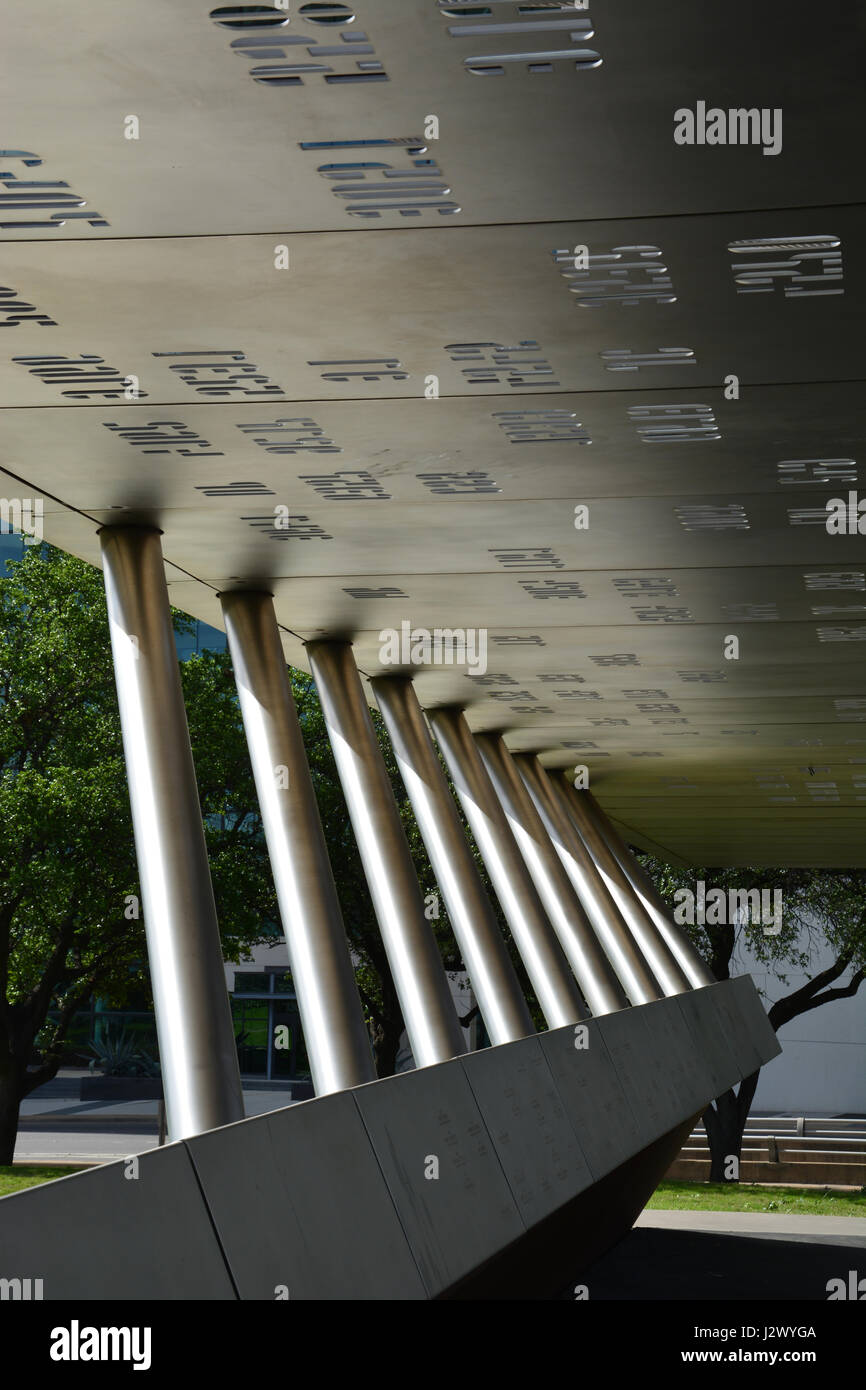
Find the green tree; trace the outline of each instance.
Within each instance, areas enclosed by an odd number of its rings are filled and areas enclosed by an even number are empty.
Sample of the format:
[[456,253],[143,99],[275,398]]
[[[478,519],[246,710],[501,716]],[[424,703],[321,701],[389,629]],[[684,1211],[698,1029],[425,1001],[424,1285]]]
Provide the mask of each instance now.
[[[47,546],[28,550],[21,562],[9,562],[0,587],[0,1163],[12,1162],[21,1100],[56,1074],[73,1015],[96,993],[119,1006],[148,984],[143,923],[136,911],[139,890],[101,572]],[[272,930],[276,916],[252,783],[237,712],[220,662],[199,658],[183,666],[225,952],[230,958]],[[190,620],[175,612],[176,630],[189,626]]]
[[[56,1074],[74,1016],[95,994],[119,1008],[132,999],[150,998],[143,922],[136,908],[139,890],[101,573],[87,564],[47,546],[30,550],[0,578],[0,1128],[0,1164],[12,1161],[21,1100]],[[237,961],[251,946],[280,939],[281,927],[228,652],[205,652],[180,664],[224,956]],[[289,671],[379,1076],[393,1073],[404,1022],[349,819],[314,682],[307,674]],[[438,892],[382,720],[374,710],[373,718],[422,890]],[[464,969],[443,901],[430,921],[447,970]],[[542,1019],[523,966],[500,914],[500,923],[538,1025]],[[174,611],[175,631],[189,630],[192,620]],[[486,872],[476,849],[476,862],[489,890]]]
[[[729,889],[768,891],[772,904],[774,891],[781,891],[781,920],[763,924],[753,913],[733,921],[708,906],[705,916],[723,916],[724,921],[682,921],[682,925],[718,980],[729,979],[738,949],[746,947],[756,961],[786,986],[791,972],[807,976],[806,982],[779,998],[768,1010],[768,1018],[775,1031],[808,1011],[855,995],[866,974],[866,870],[847,870],[748,868],[679,868],[638,852],[638,857],[680,921],[688,901],[681,890],[695,894],[697,882],[723,890],[727,904]],[[744,1130],[761,1072],[757,1071],[714,1100],[703,1114],[711,1155],[711,1181],[737,1181],[727,1160],[736,1156],[738,1175]],[[813,966],[817,948],[825,959],[828,946],[833,958],[831,964],[818,971]]]

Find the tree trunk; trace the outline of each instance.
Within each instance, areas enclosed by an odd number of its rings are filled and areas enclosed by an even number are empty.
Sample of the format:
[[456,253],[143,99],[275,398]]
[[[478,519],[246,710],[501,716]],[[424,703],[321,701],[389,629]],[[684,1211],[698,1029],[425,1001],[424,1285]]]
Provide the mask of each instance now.
[[398,1019],[387,1019],[384,1023],[378,1022],[374,1024],[371,1033],[373,1044],[377,1079],[394,1075],[401,1036],[403,1031],[403,1020],[400,1016]]
[[706,1129],[711,1161],[710,1182],[738,1183],[744,1130],[759,1078],[759,1070],[741,1081],[737,1094],[732,1088],[725,1092],[706,1108],[702,1118]]
[[20,1087],[13,1071],[0,1075],[0,1165],[7,1166],[13,1163],[19,1119],[19,1112],[21,1100]]

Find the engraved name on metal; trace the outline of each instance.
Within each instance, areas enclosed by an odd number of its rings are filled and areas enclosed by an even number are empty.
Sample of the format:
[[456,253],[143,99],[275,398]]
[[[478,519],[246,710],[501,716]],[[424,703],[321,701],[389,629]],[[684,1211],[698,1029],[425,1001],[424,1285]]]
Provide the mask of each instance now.
[[561,409],[494,412],[492,416],[512,444],[563,441],[586,445],[592,442],[589,434],[574,412]]
[[773,293],[779,287],[787,299],[844,294],[841,240],[834,235],[813,235],[793,238],[759,238],[731,241],[727,250],[736,258],[731,262],[737,294]]
[[[234,394],[248,397],[281,396],[285,394],[280,386],[274,384],[250,362],[242,350],[208,350],[191,352],[171,351],[155,352],[151,355],[158,359],[179,358],[184,360],[169,363],[170,369],[185,383],[191,385],[198,394],[214,398],[231,398]],[[228,360],[198,361],[199,358],[222,359]]]
[[[443,217],[453,216],[461,211],[460,205],[448,196],[452,190],[436,160],[428,156],[426,145],[417,137],[395,137],[391,138],[317,141],[300,142],[300,149],[307,151],[342,151],[344,157],[317,165],[317,171],[329,184],[336,199],[344,205],[347,215],[366,220],[379,220],[388,213],[410,218],[434,212]],[[386,150],[392,159],[370,158],[370,153]],[[354,159],[346,158],[346,151],[357,154]]]
[[583,268],[574,249],[558,248],[551,254],[570,290],[577,298],[578,307],[598,308],[610,304],[633,307],[642,303],[673,304],[677,298],[661,249],[651,245],[615,246],[608,252],[587,253],[587,267]]
[[116,433],[130,445],[148,455],[166,455],[175,454],[181,457],[224,457],[223,452],[213,449],[211,444],[181,422],[160,420],[129,426],[116,422],[102,422],[104,427]]
[[[354,23],[356,17],[349,5],[309,3],[300,5],[291,20],[285,9],[267,6],[222,6],[210,11],[210,16],[220,27],[245,31],[230,43],[231,50],[245,60],[256,64],[248,70],[255,81],[271,87],[298,87],[320,76],[328,85],[339,85],[389,81],[388,75],[365,31],[340,28]],[[290,23],[312,24],[330,30],[327,34],[296,33],[289,30]]]
[[365,470],[343,470],[333,474],[317,475],[300,475],[300,479],[327,500],[344,501],[392,500],[392,496],[372,474]]
[[[82,222],[95,227],[109,226],[108,222],[99,212],[74,210],[87,208],[86,200],[70,190],[67,182],[59,179],[34,179],[26,177],[28,169],[42,167],[43,159],[32,152],[10,149],[0,151],[0,216],[0,230],[40,230],[55,231],[70,221]],[[34,213],[50,213],[48,219],[34,217]],[[10,213],[21,214],[10,218]]]
[[470,385],[491,384],[508,385],[511,389],[538,386],[559,386],[559,382],[553,379],[553,370],[541,354],[539,344],[534,340],[521,340],[517,345],[505,345],[497,343],[457,343],[445,345],[445,349],[454,363],[468,363],[472,365],[461,367],[461,373]]
[[41,326],[57,326],[57,322],[44,313],[39,311],[35,306],[18,298],[17,291],[9,287],[0,286],[0,328],[13,327],[23,324],[33,324],[37,323]]
[[[471,46],[473,51],[463,58],[464,67],[472,74],[481,77],[502,77],[508,71],[524,71],[533,75],[549,75],[560,69],[591,70],[601,66],[603,59],[597,50],[584,47],[594,36],[594,27],[589,15],[576,15],[573,0],[551,0],[543,4],[520,3],[516,0],[488,0],[484,5],[468,0],[438,0],[440,12],[447,18],[462,21],[447,26],[447,32],[453,38]],[[477,51],[484,43],[485,51]]]
[[[92,354],[84,354],[77,359],[59,355],[13,357],[13,361],[26,366],[32,375],[39,377],[47,386],[76,385],[78,389],[64,390],[59,394],[71,399],[88,400],[94,397],[110,400],[129,399],[130,378],[122,375],[113,367],[106,365],[102,357]],[[135,389],[135,399],[145,398],[148,393]]]
[[269,422],[259,423],[245,422],[235,425],[238,430],[253,437],[253,443],[274,454],[319,453],[333,454],[343,452],[316,422],[308,417],[286,417]]
[[639,405],[628,407],[627,414],[642,442],[649,444],[702,442],[722,439],[711,406],[704,404],[678,404]]
[[402,381],[410,377],[397,356],[380,359],[348,359],[310,360],[307,365],[340,369],[320,373],[323,380],[341,383],[360,380],[370,382],[390,379]]

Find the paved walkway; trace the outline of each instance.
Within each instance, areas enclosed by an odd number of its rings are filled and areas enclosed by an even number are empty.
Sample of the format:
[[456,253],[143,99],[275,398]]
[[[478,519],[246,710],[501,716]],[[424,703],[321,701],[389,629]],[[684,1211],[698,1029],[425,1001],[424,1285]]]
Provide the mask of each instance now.
[[636,1228],[700,1231],[733,1235],[754,1235],[776,1238],[826,1239],[849,1236],[856,1238],[866,1247],[866,1217],[849,1217],[829,1215],[819,1215],[714,1211],[668,1211],[651,1209],[642,1212],[636,1223]]
[[[15,1162],[100,1163],[144,1152],[158,1146],[158,1101],[80,1101],[79,1096],[80,1077],[89,1073],[69,1070],[40,1088],[22,1103],[15,1155]],[[263,1083],[251,1078],[244,1081],[245,1116],[259,1115],[292,1103],[291,1084]]]

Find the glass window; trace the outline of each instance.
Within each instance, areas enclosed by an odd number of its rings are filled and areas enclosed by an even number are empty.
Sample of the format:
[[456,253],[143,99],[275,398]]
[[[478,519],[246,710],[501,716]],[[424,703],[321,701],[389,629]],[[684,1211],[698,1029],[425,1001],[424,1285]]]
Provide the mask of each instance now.
[[234,994],[269,993],[268,976],[265,972],[236,971],[234,977]]
[[265,1001],[246,1000],[234,998],[232,1002],[232,1012],[240,1072],[244,1074],[265,1075],[267,1071],[269,1004]]

